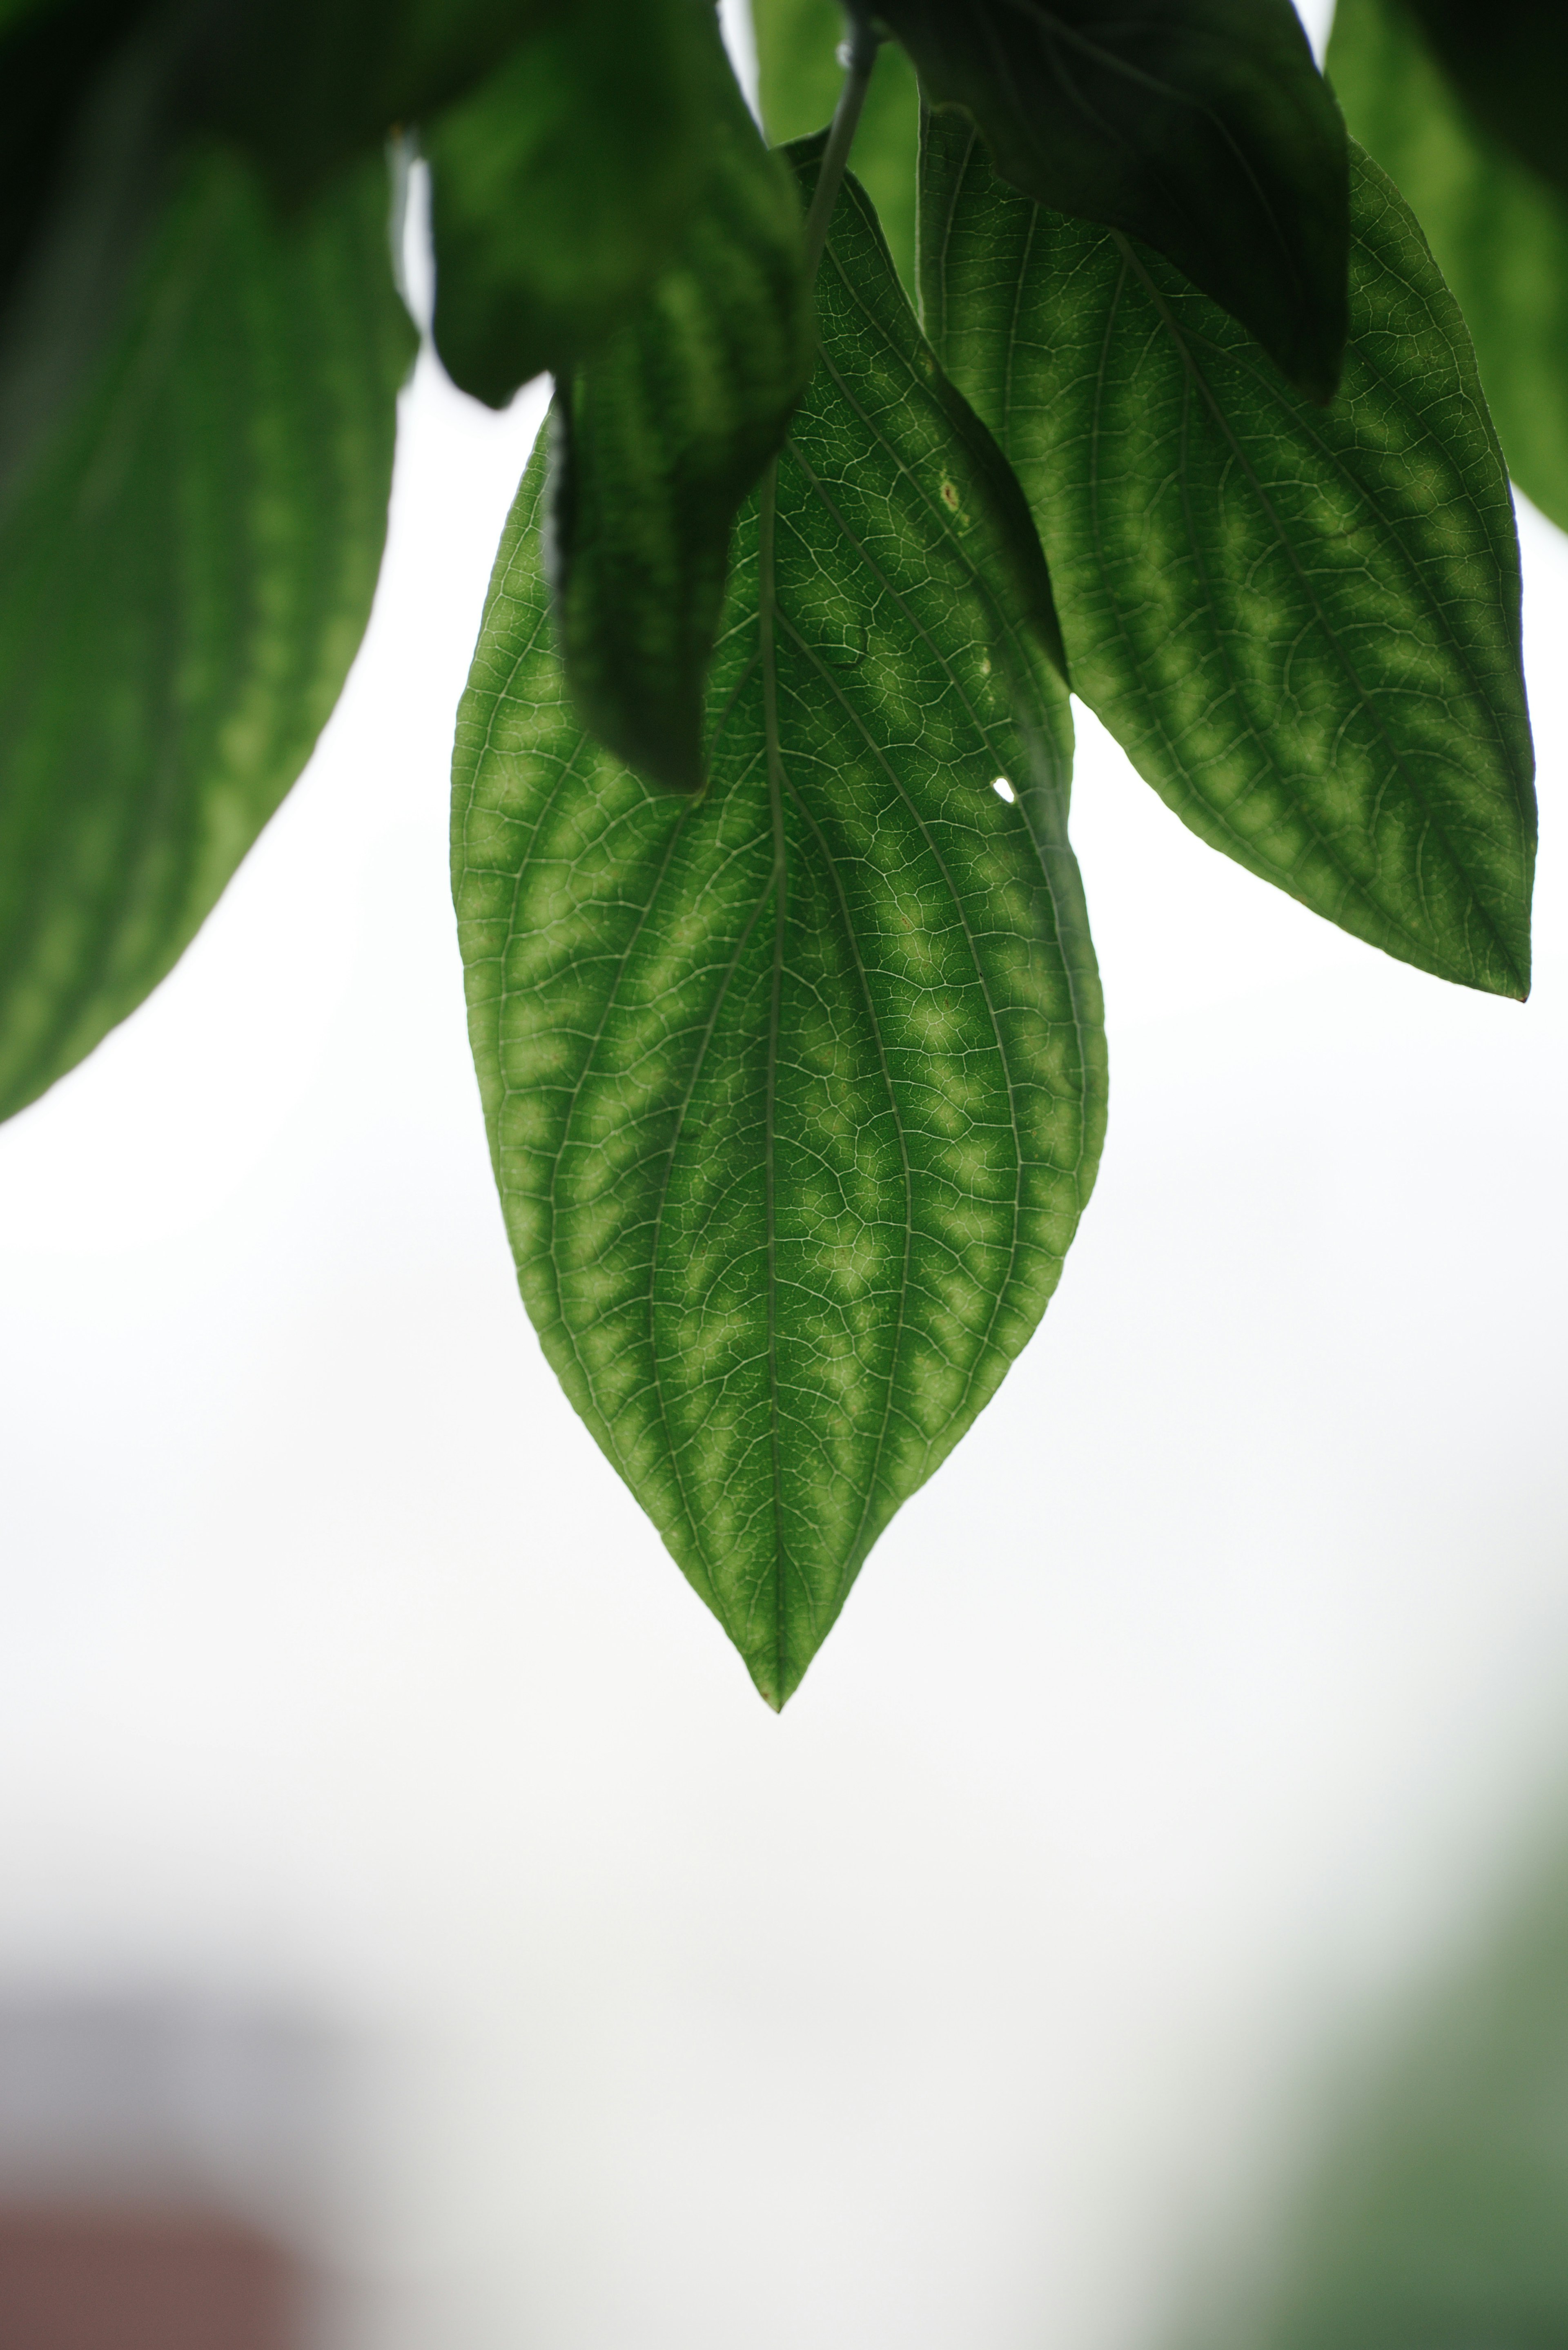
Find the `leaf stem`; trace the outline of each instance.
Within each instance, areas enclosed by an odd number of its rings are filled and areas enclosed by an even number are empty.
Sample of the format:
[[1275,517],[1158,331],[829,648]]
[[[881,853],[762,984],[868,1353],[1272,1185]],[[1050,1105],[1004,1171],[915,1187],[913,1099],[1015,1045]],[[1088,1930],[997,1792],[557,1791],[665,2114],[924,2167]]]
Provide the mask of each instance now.
[[815,278],[882,38],[862,10],[852,5],[847,10],[848,34],[838,53],[845,70],[845,78],[832,120],[805,226],[805,257],[808,280]]

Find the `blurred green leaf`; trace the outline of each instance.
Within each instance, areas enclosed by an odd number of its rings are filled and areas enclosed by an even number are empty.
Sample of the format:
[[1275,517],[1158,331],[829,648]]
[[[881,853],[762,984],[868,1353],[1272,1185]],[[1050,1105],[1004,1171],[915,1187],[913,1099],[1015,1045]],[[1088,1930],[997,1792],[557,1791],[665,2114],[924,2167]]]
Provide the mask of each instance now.
[[1052,1292],[1098,1159],[1106,1088],[1098,984],[1065,820],[1071,733],[1038,543],[995,446],[943,380],[900,291],[866,199],[851,181],[840,196],[818,286],[821,356],[777,470],[742,515],[709,699],[710,785],[692,801],[646,787],[581,730],[553,649],[539,525],[544,463],[531,464],[499,555],[454,755],[453,866],[472,1039],[503,1203],[529,1313],[567,1393],[776,1707],[796,1688],[879,1531],[959,1440],[1027,1338]]
[[1327,62],[1355,132],[1412,204],[1473,338],[1479,367],[1510,472],[1518,484],[1560,526],[1568,527],[1568,202],[1480,126],[1440,71],[1402,0],[1339,0]]
[[1428,42],[1473,114],[1515,159],[1529,165],[1562,194],[1568,195],[1568,148],[1564,140],[1564,107],[1568,98],[1568,12],[1555,0],[1415,0],[1416,14]]
[[47,15],[58,15],[64,12],[69,0],[0,0],[0,40],[8,39],[13,32]]
[[1052,567],[1074,681],[1165,800],[1204,840],[1360,938],[1438,975],[1510,996],[1527,993],[1535,816],[1520,642],[1520,574],[1511,504],[1462,321],[1407,209],[1387,179],[1358,151],[1353,159],[1352,334],[1341,395],[1325,413],[1293,394],[1241,328],[1157,256],[1116,236],[1032,205],[992,173],[978,139],[957,117],[929,122],[922,176],[925,317],[940,354],[1019,470]]
[[1568,1875],[1560,1860],[1467,1959],[1423,1993],[1406,1991],[1379,2036],[1365,2029],[1338,2100],[1336,2126],[1320,2126],[1318,2151],[1278,2230],[1266,2278],[1242,2306],[1189,2331],[1190,2339],[1257,2350],[1556,2350],[1568,2337]]
[[557,392],[550,540],[557,638],[575,708],[603,743],[648,779],[691,790],[701,783],[703,687],[721,612],[732,529],[742,501],[780,444],[815,356],[799,199],[792,173],[764,149],[712,26],[711,112],[705,181],[674,262],[603,350]]
[[929,101],[966,109],[985,139],[995,168],[1026,195],[1062,213],[1119,228],[1150,244],[1255,335],[1291,380],[1322,401],[1337,385],[1346,329],[1347,191],[1345,128],[1290,0],[1144,0],[1134,9],[1112,0],[879,0],[876,13],[909,48]]
[[125,8],[88,0],[26,26],[0,53],[0,508],[75,399],[118,324],[177,167],[178,136],[171,119],[171,80],[176,53],[162,29],[125,31]]
[[[769,140],[778,145],[803,138],[827,125],[833,114],[844,76],[836,54],[845,36],[845,17],[837,0],[753,0],[763,118]],[[905,51],[888,43],[878,56],[850,156],[853,168],[875,207],[901,279],[912,296],[916,287],[915,244],[919,93],[914,69]]]
[[434,341],[454,382],[493,407],[504,406],[520,384],[546,369],[558,372],[576,365],[607,338],[672,257],[703,182],[712,137],[710,51],[716,38],[711,0],[574,0],[513,51],[505,65],[461,103],[437,115],[426,128],[437,278]]
[[86,1054],[171,967],[303,764],[338,693],[368,617],[385,533],[397,391],[414,342],[390,279],[386,167],[379,157],[287,224],[279,224],[255,175],[233,153],[188,157],[121,316],[86,385],[0,508],[0,1115],[18,1109]]
[[235,139],[260,161],[275,192],[295,203],[313,192],[340,166],[457,99],[502,64],[523,38],[582,5],[582,0],[199,0],[186,14],[182,68],[182,115],[186,122]]

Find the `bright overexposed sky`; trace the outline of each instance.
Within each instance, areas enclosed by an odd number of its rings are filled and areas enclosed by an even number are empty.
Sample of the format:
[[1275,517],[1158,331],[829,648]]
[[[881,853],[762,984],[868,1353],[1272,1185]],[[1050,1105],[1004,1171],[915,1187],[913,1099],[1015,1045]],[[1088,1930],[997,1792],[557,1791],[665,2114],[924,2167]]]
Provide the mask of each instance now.
[[351,2205],[352,2253],[381,2280],[356,2340],[410,2350],[1157,2350],[1191,2260],[1224,2241],[1315,2048],[1481,1903],[1567,1755],[1568,1553],[1561,1336],[1568,1321],[1568,857],[1561,817],[1568,755],[1568,546],[1522,515],[1542,817],[1537,993],[1523,1009],[1443,986],[1358,946],[1201,847],[1085,717],[1074,824],[1109,999],[1113,1115],[1102,1180],[1046,1323],[979,1426],[884,1539],[796,1700],[775,1720],[557,1391],[514,1295],[468,1056],[446,874],[447,754],[493,549],[540,411],[534,393],[495,419],[450,390],[426,358],[407,397],[386,570],[367,644],[312,765],[174,976],[84,1066],[0,1134],[0,1984],[192,1984],[297,2000],[385,2047],[388,2087]]

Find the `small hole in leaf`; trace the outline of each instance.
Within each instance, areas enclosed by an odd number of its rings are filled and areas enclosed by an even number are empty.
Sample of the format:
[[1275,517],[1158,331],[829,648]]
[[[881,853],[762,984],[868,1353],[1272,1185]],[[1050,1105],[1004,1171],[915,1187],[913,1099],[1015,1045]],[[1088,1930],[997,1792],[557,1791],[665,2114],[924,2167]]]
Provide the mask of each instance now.
[[993,780],[992,788],[999,797],[1011,804],[1015,802],[1016,795],[1013,787],[1007,778],[1000,776]]

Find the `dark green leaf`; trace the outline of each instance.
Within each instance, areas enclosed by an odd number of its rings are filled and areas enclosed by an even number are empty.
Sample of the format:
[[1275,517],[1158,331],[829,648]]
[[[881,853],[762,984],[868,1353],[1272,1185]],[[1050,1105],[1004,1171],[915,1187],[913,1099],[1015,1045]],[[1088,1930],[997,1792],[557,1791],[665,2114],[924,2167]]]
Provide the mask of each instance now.
[[558,391],[550,530],[557,637],[575,707],[601,742],[650,780],[690,790],[702,782],[702,692],[721,611],[732,529],[742,501],[779,444],[813,366],[815,336],[799,202],[793,174],[763,146],[713,26],[706,178],[674,263],[597,358]]
[[781,1706],[798,1683],[878,1533],[961,1436],[1029,1336],[1052,1291],[1096,1166],[1106,1101],[1099,992],[1066,820],[1068,702],[1049,660],[1049,598],[1037,544],[993,444],[945,383],[909,311],[863,196],[848,183],[818,282],[822,355],[776,473],[742,515],[710,695],[711,783],[694,801],[649,790],[581,731],[553,650],[537,522],[544,468],[531,465],[500,553],[454,756],[453,872],[474,1048],[504,1206],[529,1311],[570,1399],[736,1644],[764,1697]]
[[295,202],[313,192],[339,166],[382,142],[393,128],[410,125],[453,101],[504,62],[520,41],[583,0],[198,0],[187,12],[182,80],[184,120],[236,140],[261,162],[275,192]]
[[1358,151],[1353,160],[1352,332],[1342,393],[1326,413],[1293,393],[1237,325],[1147,250],[1030,204],[995,179],[973,134],[939,116],[925,140],[922,229],[928,325],[950,370],[995,431],[1028,492],[1052,567],[1075,683],[1163,797],[1202,838],[1362,939],[1438,975],[1511,996],[1526,993],[1535,827],[1531,746],[1520,660],[1520,575],[1511,499],[1462,322],[1397,192]]
[[67,192],[77,158],[70,152],[85,91],[111,51],[124,40],[131,11],[125,0],[58,0],[47,8],[35,0],[32,8],[16,7],[0,30],[0,331],[5,331],[19,277],[51,210]]
[[1203,2330],[1204,2344],[1244,2350],[1559,2350],[1568,2334],[1568,1877],[1562,1857],[1443,1981],[1403,1991],[1378,2039],[1362,2028],[1334,2120],[1274,2236],[1278,2247],[1262,2291]]
[[1339,0],[1329,54],[1330,71],[1357,135],[1395,181],[1418,217],[1438,262],[1463,312],[1508,466],[1516,483],[1559,525],[1568,528],[1568,202],[1482,129],[1445,79],[1401,0]]
[[379,159],[283,227],[252,172],[232,155],[192,158],[149,252],[134,296],[82,398],[13,491],[0,530],[0,1112],[14,1112],[88,1051],[169,971],[301,767],[336,699],[367,620],[384,536],[397,391],[413,341],[389,278],[386,168]]
[[0,37],[5,37],[27,20],[58,9],[63,4],[63,0],[0,0]]
[[171,45],[158,28],[122,36],[121,10],[94,1],[59,9],[5,45],[0,68],[0,507],[77,396],[119,322],[176,169],[177,140],[171,117]]
[[604,340],[671,258],[703,181],[711,136],[710,52],[717,37],[709,0],[571,0],[464,101],[434,118],[424,135],[432,177],[432,225],[437,271],[434,341],[458,385],[497,408],[534,374],[574,367]]
[[1531,166],[1561,192],[1568,195],[1568,151],[1564,140],[1564,107],[1568,98],[1568,11],[1553,0],[1415,0],[1416,12],[1429,43],[1475,116],[1514,157]]
[[[763,117],[769,139],[777,145],[803,138],[827,125],[833,114],[844,76],[836,56],[845,36],[845,17],[837,0],[753,0]],[[919,92],[913,68],[906,53],[889,43],[878,57],[851,151],[852,166],[877,212],[901,278],[912,295],[915,288],[915,235]]]
[[1252,332],[1293,381],[1323,401],[1337,385],[1346,328],[1347,186],[1345,129],[1289,0],[1142,0],[1135,9],[1112,0],[878,0],[877,13],[909,47],[929,99],[966,108],[985,138],[997,171],[1043,205],[1131,233],[1155,247]]

